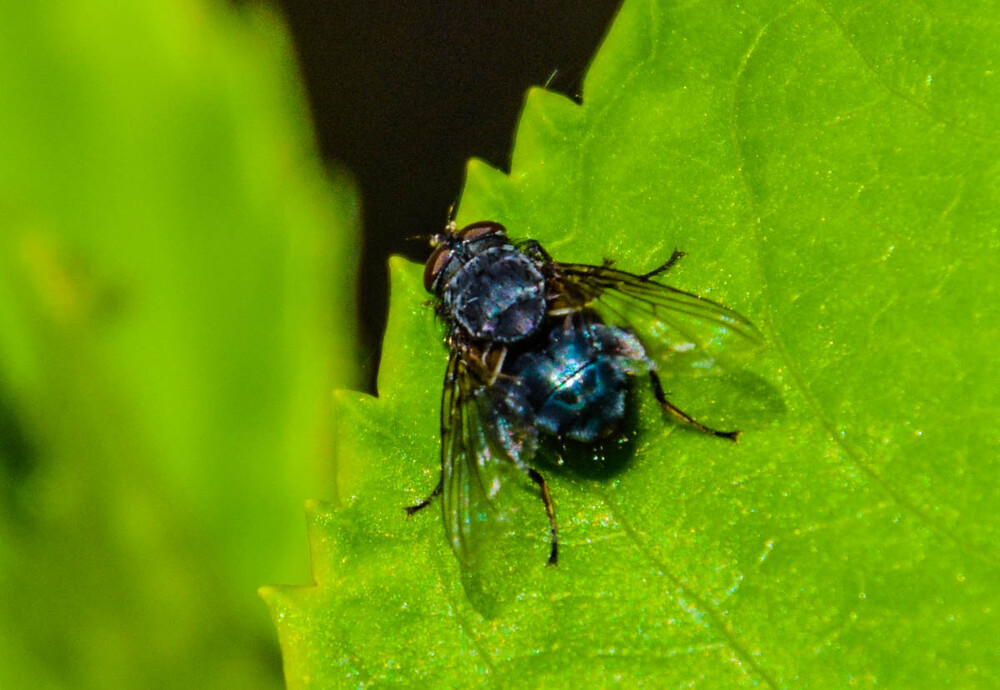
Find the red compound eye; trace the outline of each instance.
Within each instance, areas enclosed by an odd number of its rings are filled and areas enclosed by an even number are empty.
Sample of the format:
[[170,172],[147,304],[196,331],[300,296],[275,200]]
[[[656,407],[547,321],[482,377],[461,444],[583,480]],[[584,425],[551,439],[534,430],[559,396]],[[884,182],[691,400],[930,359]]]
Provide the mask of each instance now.
[[436,247],[427,261],[425,265],[424,276],[424,286],[426,291],[433,293],[434,282],[441,271],[451,258],[451,248],[443,244]]
[[466,242],[474,241],[488,235],[495,234],[507,234],[503,225],[492,221],[480,221],[463,227],[457,234],[459,240]]

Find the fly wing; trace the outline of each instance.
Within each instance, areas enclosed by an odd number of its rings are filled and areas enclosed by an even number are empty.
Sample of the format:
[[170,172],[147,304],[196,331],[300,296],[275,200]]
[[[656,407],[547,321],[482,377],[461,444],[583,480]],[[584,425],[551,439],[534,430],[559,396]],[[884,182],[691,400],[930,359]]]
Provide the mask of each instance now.
[[605,321],[628,327],[637,333],[650,355],[657,359],[686,360],[694,367],[708,367],[718,359],[731,360],[758,349],[763,343],[762,335],[750,321],[735,311],[706,298],[668,286],[651,278],[619,270],[608,266],[556,263],[556,274],[566,302],[572,306],[593,308]]
[[441,438],[444,524],[449,543],[462,564],[470,568],[479,564],[487,550],[482,545],[500,538],[513,518],[509,504],[501,497],[504,487],[523,483],[525,476],[509,451],[507,437],[496,429],[496,421],[490,413],[496,403],[474,374],[468,361],[460,351],[454,351],[449,360],[442,397]]

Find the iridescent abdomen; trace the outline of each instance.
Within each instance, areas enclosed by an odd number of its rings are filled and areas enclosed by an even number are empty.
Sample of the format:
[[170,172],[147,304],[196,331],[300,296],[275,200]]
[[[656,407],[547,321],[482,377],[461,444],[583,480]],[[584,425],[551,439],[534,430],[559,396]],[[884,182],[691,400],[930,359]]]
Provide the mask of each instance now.
[[521,396],[534,415],[533,423],[541,432],[590,444],[611,433],[624,417],[627,391],[627,374],[635,368],[635,358],[645,353],[635,351],[635,338],[621,329],[598,322],[592,322],[583,327],[558,327],[550,330],[546,347],[526,350],[515,355],[503,370],[513,379],[520,381],[520,385],[508,387],[506,394]]

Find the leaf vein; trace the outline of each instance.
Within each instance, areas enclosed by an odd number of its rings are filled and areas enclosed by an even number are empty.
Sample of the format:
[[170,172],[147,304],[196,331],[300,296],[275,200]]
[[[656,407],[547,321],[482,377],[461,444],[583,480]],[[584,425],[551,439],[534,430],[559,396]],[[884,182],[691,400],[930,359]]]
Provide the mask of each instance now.
[[847,28],[821,0],[812,0],[813,4],[831,21],[846,44],[855,54],[861,64],[877,84],[887,92],[923,113],[933,121],[939,124],[952,127],[959,131],[979,139],[993,143],[1000,143],[1000,137],[990,133],[971,128],[964,124],[954,117],[946,117],[934,111],[925,103],[886,81],[879,71],[864,54],[851,38]]
[[706,600],[690,587],[677,575],[670,570],[665,562],[655,554],[641,538],[635,529],[610,499],[605,492],[601,492],[601,497],[608,509],[636,545],[638,552],[643,556],[678,590],[687,594],[698,609],[704,612],[709,624],[704,627],[715,627],[725,641],[726,645],[742,660],[755,671],[770,688],[780,687],[775,680],[758,662],[750,652],[725,624],[721,616]]

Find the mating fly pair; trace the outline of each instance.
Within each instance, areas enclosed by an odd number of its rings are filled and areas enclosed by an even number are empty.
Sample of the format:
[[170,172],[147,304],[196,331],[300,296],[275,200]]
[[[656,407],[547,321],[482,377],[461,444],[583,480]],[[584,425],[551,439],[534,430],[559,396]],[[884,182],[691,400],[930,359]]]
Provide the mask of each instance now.
[[676,250],[667,261],[650,272],[638,275],[615,269],[610,261],[598,266],[555,262],[537,241],[512,242],[501,224],[482,220],[458,230],[453,222],[432,239],[433,251],[425,266],[424,287],[435,296],[437,313],[447,323],[449,352],[441,404],[441,479],[429,497],[405,510],[412,516],[442,494],[446,535],[459,560],[467,565],[474,561],[478,543],[498,514],[497,497],[512,471],[530,478],[539,489],[549,521],[551,538],[550,565],[558,559],[557,523],[549,489],[542,475],[529,464],[544,440],[593,444],[613,433],[623,422],[631,378],[645,376],[661,408],[696,430],[735,442],[740,432],[710,429],[669,402],[657,372],[657,360],[668,365],[670,357],[697,349],[710,350],[730,335],[755,342],[760,338],[754,326],[741,315],[707,299],[662,284],[655,279],[669,270],[684,254]]

